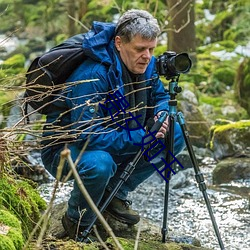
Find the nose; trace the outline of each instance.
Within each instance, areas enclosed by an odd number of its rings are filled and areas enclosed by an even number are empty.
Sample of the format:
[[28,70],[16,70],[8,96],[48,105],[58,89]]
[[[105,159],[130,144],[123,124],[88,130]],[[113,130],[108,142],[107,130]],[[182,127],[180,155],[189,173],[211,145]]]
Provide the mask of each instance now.
[[150,59],[151,58],[151,54],[149,49],[145,50],[142,56],[144,59]]

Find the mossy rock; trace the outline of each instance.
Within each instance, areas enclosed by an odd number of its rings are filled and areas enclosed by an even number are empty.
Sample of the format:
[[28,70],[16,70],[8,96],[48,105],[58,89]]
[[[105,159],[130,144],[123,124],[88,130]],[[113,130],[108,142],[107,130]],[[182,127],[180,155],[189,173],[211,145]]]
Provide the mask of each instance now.
[[26,239],[31,231],[32,231],[35,225],[38,221],[41,215],[41,211],[45,210],[46,206],[46,202],[41,198],[37,191],[28,181],[24,180],[18,180],[4,174],[2,174],[0,180],[0,207],[3,207],[9,211],[18,218],[21,222],[22,229],[24,238]]
[[210,132],[211,138],[209,147],[214,153],[214,157],[219,160],[231,156],[246,155],[250,154],[245,150],[250,147],[249,141],[250,143],[250,120],[243,120],[236,122],[231,122],[225,125],[215,125],[211,128]]
[[[158,250],[208,250],[208,248],[194,246],[192,245],[181,243],[170,242],[162,243],[161,241],[151,240],[143,239],[145,240],[139,240],[138,245],[138,250],[153,250],[151,249]],[[118,239],[124,250],[132,250],[134,249],[135,241],[134,239],[130,239],[118,238]],[[113,239],[110,238],[105,242],[113,244],[114,246]]]
[[17,217],[12,214],[8,211],[3,209],[0,209],[0,249],[9,250],[17,250],[22,249],[23,243],[24,245],[24,240],[22,235],[22,231],[21,224]]

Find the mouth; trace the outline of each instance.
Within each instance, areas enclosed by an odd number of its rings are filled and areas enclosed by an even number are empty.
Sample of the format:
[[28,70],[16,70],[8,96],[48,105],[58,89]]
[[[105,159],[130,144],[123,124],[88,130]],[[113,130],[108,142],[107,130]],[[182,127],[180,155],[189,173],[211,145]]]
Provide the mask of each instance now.
[[140,63],[139,64],[139,65],[144,66],[144,67],[148,65],[148,62],[142,62]]

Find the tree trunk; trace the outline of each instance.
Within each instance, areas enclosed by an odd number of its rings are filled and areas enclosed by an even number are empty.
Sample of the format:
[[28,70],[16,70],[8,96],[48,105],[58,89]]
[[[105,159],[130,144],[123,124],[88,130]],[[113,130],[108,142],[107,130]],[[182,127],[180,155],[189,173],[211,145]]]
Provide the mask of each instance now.
[[83,16],[87,13],[87,8],[88,10],[87,5],[88,5],[87,0],[82,0],[80,1],[79,2],[79,7],[78,16],[79,20],[81,20]]
[[196,49],[195,26],[195,9],[194,11],[195,0],[178,0],[180,1],[172,0],[167,0],[167,3],[169,11],[168,37],[168,49],[176,52],[177,53],[185,52],[189,53],[189,54],[193,61],[197,60],[196,59]]
[[78,18],[76,16],[76,5],[75,0],[69,0],[67,4],[68,14],[70,16],[68,20],[69,20],[68,23],[68,32],[69,36],[72,36],[76,34],[76,21],[74,19]]

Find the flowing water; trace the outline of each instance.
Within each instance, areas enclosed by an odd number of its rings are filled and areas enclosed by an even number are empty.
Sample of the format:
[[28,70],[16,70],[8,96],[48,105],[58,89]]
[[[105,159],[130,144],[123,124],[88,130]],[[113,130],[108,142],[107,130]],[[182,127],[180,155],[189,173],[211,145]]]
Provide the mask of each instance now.
[[[250,188],[250,180],[240,181],[230,183],[216,186],[212,185],[212,180],[211,175],[216,163],[210,158],[205,158],[202,163],[201,170],[204,176],[208,195],[219,231],[226,250],[250,250],[250,202],[249,198]],[[202,193],[197,186],[194,175],[194,171],[191,167],[178,173],[172,177],[170,184],[170,188],[168,208],[168,219],[167,223],[170,234],[174,234],[176,238],[185,236],[190,237],[194,237],[200,240],[202,246],[217,250],[220,249]],[[139,186],[136,192],[131,193],[129,198],[133,201],[133,208],[139,211],[140,215],[148,219],[161,228],[164,208],[165,181],[160,177],[155,175]],[[57,194],[56,203],[67,200],[69,197],[72,186],[71,181],[67,184],[60,188]],[[51,191],[53,188],[53,182],[40,185],[40,191],[45,200],[49,200],[51,196]]]

